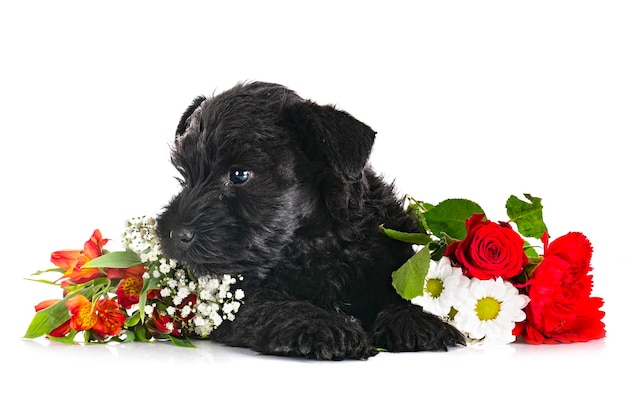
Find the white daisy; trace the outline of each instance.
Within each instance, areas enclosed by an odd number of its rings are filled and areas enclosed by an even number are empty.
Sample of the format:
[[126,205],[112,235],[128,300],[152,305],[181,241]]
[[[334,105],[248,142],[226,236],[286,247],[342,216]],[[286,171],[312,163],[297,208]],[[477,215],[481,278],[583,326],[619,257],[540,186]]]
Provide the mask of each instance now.
[[515,337],[512,333],[516,323],[525,320],[524,308],[529,302],[529,298],[521,293],[509,282],[501,280],[502,278],[483,280],[472,278],[469,287],[467,298],[459,304],[453,323],[460,331],[465,332],[470,339],[481,340],[485,343],[506,344],[514,341]]
[[440,317],[448,317],[453,306],[465,300],[468,296],[467,292],[470,281],[467,277],[463,275],[461,268],[452,266],[448,257],[443,257],[438,261],[431,261],[428,272],[424,281],[424,295],[412,298],[412,303],[422,306],[424,310]]

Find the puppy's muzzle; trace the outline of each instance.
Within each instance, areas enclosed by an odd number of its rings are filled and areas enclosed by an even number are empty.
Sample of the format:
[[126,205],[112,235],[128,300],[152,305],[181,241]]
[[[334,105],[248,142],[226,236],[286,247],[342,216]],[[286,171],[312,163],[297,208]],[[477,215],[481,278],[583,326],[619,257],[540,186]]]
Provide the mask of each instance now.
[[170,237],[173,241],[176,247],[181,250],[187,250],[193,243],[195,239],[196,235],[194,230],[190,228],[186,227],[182,227],[177,229],[170,231]]

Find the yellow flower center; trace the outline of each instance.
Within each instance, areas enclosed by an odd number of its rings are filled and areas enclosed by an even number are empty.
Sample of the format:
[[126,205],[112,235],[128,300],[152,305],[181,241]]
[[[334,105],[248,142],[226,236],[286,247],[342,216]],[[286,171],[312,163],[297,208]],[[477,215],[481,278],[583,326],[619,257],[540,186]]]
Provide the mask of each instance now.
[[80,307],[80,308],[75,316],[75,321],[78,326],[78,329],[86,330],[90,329],[94,326],[97,321],[97,314],[93,311],[91,302]]
[[501,304],[499,301],[492,297],[485,297],[478,300],[476,304],[475,311],[480,321],[492,320],[496,318],[500,312]]
[[430,296],[434,298],[438,298],[441,294],[443,290],[444,286],[442,280],[437,278],[427,279],[425,288],[426,292],[430,294]]

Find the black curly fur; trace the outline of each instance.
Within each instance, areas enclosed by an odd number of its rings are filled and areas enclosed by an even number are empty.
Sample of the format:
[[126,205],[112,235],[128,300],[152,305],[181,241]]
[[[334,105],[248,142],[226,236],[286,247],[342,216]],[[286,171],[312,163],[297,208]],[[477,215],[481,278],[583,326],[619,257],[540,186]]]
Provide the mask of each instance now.
[[[212,334],[211,339],[233,346],[248,347],[261,353],[327,360],[366,359],[382,348],[393,352],[439,350],[464,343],[464,338],[456,329],[398,296],[391,284],[391,274],[413,254],[411,246],[388,238],[379,232],[378,225],[406,231],[417,230],[413,218],[404,211],[393,186],[375,174],[367,164],[375,134],[368,126],[332,106],[320,106],[277,84],[255,82],[241,84],[212,98],[198,97],[186,111],[178,126],[171,160],[181,174],[182,190],[166,207],[158,219],[158,230],[165,254],[188,265],[196,275],[241,274],[246,298],[234,321],[226,321]],[[232,175],[243,172],[250,176],[242,182]]]

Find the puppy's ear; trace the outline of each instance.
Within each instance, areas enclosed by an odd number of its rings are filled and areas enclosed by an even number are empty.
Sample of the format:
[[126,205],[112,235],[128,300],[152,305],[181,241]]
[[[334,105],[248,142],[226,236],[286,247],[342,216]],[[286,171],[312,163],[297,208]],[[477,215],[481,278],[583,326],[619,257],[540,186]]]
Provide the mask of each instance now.
[[202,109],[202,104],[206,101],[206,97],[202,96],[198,96],[186,110],[183,114],[178,124],[176,131],[176,141],[177,143],[186,135],[191,131],[196,131],[199,127],[200,113]]
[[370,127],[356,119],[349,114],[329,105],[321,106],[309,101],[299,101],[286,108],[287,119],[292,127],[301,137],[305,154],[313,161],[326,161],[335,174],[348,181],[357,181],[361,179],[363,170],[369,158],[376,134]]

